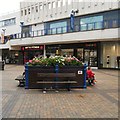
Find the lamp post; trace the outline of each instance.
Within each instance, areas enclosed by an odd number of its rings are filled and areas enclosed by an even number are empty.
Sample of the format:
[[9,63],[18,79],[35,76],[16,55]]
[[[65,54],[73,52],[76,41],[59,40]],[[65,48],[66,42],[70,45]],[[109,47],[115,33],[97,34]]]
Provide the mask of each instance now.
[[2,43],[3,43],[7,42],[5,40],[5,33],[6,29],[2,29],[3,32],[2,37]]
[[22,21],[20,22],[21,32],[21,39],[23,36],[23,32],[22,28],[24,24],[24,22]]
[[72,31],[74,31],[74,22],[75,14],[79,12],[79,10],[77,9],[75,10],[71,10],[70,17],[70,26]]
[[2,31],[4,32],[4,36],[5,34],[6,29],[2,29]]

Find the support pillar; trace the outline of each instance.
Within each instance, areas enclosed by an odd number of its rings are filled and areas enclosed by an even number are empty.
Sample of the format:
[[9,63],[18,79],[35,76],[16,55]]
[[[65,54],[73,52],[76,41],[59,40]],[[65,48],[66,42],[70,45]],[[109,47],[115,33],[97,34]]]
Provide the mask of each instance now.
[[46,58],[46,46],[44,44],[44,58]]

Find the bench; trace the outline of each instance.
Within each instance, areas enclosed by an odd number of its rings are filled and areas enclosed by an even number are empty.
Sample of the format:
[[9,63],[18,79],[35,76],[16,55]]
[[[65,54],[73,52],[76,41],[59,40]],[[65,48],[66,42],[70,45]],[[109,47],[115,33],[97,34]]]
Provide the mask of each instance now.
[[25,85],[25,75],[18,75],[20,76],[16,76],[18,77],[14,79],[18,81],[19,81],[19,83],[18,87],[24,87]]
[[[66,84],[67,86],[66,87],[68,90],[69,92],[71,89],[70,85],[73,84],[77,83],[78,82],[74,80],[74,79],[76,75],[75,73],[40,73],[36,74],[39,75],[37,76],[44,79],[41,81],[37,81],[37,84],[44,84],[43,88],[45,90],[46,89],[46,85],[45,84],[55,84],[55,88],[58,89],[57,85],[60,84]],[[65,79],[61,81],[59,80],[58,79],[58,78],[62,78]],[[53,80],[51,81],[46,81],[50,79],[49,78],[53,78]],[[47,78],[47,80],[45,79],[43,78]],[[56,80],[54,80],[55,77]]]

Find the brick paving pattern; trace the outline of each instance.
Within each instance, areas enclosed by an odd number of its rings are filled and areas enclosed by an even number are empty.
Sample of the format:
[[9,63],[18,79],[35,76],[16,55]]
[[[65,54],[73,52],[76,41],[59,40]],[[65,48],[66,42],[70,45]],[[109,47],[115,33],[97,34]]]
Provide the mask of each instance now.
[[14,80],[14,79],[24,71],[24,66],[8,65],[5,66],[5,71],[1,71],[0,72],[2,72],[2,117],[5,118],[118,118],[118,71],[112,70],[94,70],[95,74],[96,74],[97,84],[94,86],[88,86],[87,89],[73,89],[70,93],[66,90],[61,90],[57,93],[53,90],[48,90],[46,94],[43,94],[41,90],[39,89],[25,89],[22,87],[17,87],[18,83],[18,82]]

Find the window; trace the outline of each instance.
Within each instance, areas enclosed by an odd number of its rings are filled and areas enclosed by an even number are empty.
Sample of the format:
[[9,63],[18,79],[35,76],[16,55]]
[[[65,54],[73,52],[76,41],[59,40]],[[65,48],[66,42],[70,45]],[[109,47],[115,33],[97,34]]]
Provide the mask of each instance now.
[[34,13],[34,7],[32,5],[32,13]]
[[46,10],[46,4],[44,4],[44,10]]
[[51,3],[48,3],[48,8],[51,9]]
[[50,28],[51,34],[62,33],[68,32],[67,31],[67,22],[65,21],[66,22],[62,22],[54,23],[50,24]]
[[[65,6],[66,2],[67,1],[63,0],[63,6]],[[70,0],[68,0],[68,1],[69,1]]]
[[25,15],[27,15],[27,10],[25,10]]
[[[68,4],[69,6],[72,2],[72,0],[68,0]],[[63,1],[64,1],[65,0],[63,0]]]
[[55,2],[53,2],[52,5],[53,8],[55,8]]
[[113,27],[117,27],[118,25],[117,24],[117,20],[112,20],[112,25]]
[[58,3],[58,7],[61,7],[61,1],[59,0]]
[[40,5],[39,9],[42,10],[42,5]]
[[103,27],[102,23],[103,25],[103,16],[95,16],[91,17],[88,17],[80,19],[81,32],[82,30],[86,30],[99,29]]
[[108,28],[108,21],[104,21],[104,28]]
[[66,56],[73,56],[74,50],[72,49],[61,49],[61,55]]
[[21,16],[23,16],[23,10],[21,10]]
[[30,14],[30,8],[28,8],[28,14]]
[[0,27],[2,27],[12,25],[16,24],[16,18],[10,18],[12,19],[8,19],[6,20],[0,21]]
[[4,26],[2,25],[2,21],[0,21],[0,27]]
[[38,12],[38,6],[36,6],[36,12]]

